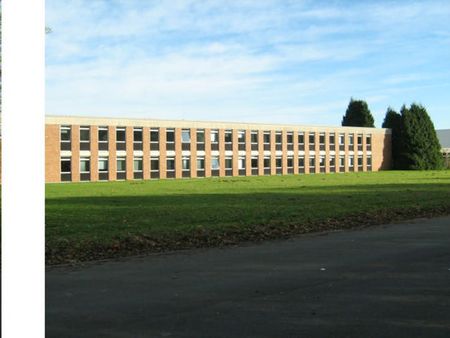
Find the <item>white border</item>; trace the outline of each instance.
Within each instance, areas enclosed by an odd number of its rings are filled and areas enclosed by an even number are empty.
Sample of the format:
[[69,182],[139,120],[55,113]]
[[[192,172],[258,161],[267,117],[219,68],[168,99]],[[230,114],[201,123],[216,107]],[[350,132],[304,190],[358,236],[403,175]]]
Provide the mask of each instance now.
[[[7,0],[2,2],[2,121],[3,136],[2,143],[2,337],[44,337],[45,331],[44,204],[44,127],[45,123],[44,114],[44,41],[45,35],[44,0]],[[25,148],[27,151],[27,161],[34,164],[32,175],[27,165],[17,165],[17,154]],[[32,137],[32,142],[24,135]]]

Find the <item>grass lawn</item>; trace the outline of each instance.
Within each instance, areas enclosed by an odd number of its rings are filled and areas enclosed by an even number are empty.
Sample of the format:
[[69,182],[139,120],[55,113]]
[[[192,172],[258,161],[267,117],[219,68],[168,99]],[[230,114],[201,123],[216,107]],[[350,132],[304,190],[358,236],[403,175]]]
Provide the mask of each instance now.
[[[67,261],[68,257],[83,259],[96,258],[95,250],[104,251],[119,251],[130,238],[144,238],[157,246],[158,238],[173,239],[178,243],[184,240],[189,241],[189,236],[201,233],[218,237],[228,232],[250,232],[257,228],[261,232],[271,229],[291,229],[306,225],[310,227],[296,232],[314,231],[314,224],[325,223],[335,223],[337,228],[350,217],[357,216],[359,220],[369,219],[385,214],[395,220],[394,214],[401,214],[403,218],[416,216],[418,210],[440,210],[445,213],[450,209],[450,171],[391,171],[364,173],[300,175],[179,180],[141,181],[53,184],[46,184],[46,232],[47,256],[62,256],[54,261]],[[83,251],[91,253],[87,258],[78,257]],[[102,257],[111,256],[111,252],[97,256]]]

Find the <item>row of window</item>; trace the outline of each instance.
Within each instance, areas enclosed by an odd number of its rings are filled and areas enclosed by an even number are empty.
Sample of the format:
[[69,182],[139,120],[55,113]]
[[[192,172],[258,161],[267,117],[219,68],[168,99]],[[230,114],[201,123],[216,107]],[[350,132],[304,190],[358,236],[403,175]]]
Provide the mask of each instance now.
[[[71,181],[72,160],[71,157],[61,157],[61,181]],[[105,156],[98,158],[98,168],[99,180],[109,180],[109,159]],[[80,180],[90,180],[91,166],[91,159],[88,157],[80,157]],[[135,157],[133,160],[133,177],[138,180],[143,178],[143,157]],[[117,179],[126,179],[126,157],[118,157],[116,160],[116,169]],[[159,157],[150,157],[150,174],[151,178],[159,178],[160,166],[160,161]],[[357,156],[349,155],[347,158],[349,170],[352,171],[355,165],[355,157],[359,171],[363,169],[363,158],[361,155]],[[191,168],[191,160],[190,156],[183,156],[181,162],[183,177],[189,177]],[[175,177],[175,157],[168,157],[166,160],[166,177]],[[220,163],[218,155],[211,158],[211,164],[210,168],[213,176],[219,176]],[[197,167],[197,176],[201,177],[204,176],[205,166],[205,157],[197,157],[196,161]],[[245,175],[246,165],[246,156],[239,156],[237,160],[239,175]],[[227,176],[231,176],[233,167],[233,158],[227,156],[225,159],[225,172]],[[250,163],[253,175],[257,175],[259,166],[259,156],[252,156]],[[271,156],[264,156],[263,161],[264,174],[270,174],[271,164]],[[312,155],[306,158],[309,162],[310,172],[315,172],[316,162],[316,156]],[[318,155],[320,172],[324,172],[327,158],[326,156]],[[292,156],[287,156],[287,165],[288,173],[293,173],[294,159]],[[277,173],[281,173],[282,169],[282,157],[275,157],[275,166]],[[336,163],[336,157],[332,155],[328,157],[330,171],[335,171]],[[299,156],[298,161],[299,173],[304,172],[305,162],[305,156]],[[345,167],[345,156],[338,156],[339,171],[344,171]],[[372,163],[371,156],[367,156],[366,169],[370,171]]]
[[[304,150],[305,137],[308,137],[310,151],[315,149],[316,133],[312,132],[307,133],[301,132],[296,133],[292,132],[287,132],[286,137],[286,141],[288,150],[293,150],[294,139],[294,135],[297,134],[297,139],[299,150]],[[71,126],[61,126],[60,132],[61,150],[70,150],[71,146]],[[90,150],[90,126],[80,126],[80,150]],[[98,127],[98,140],[99,150],[108,150],[109,134],[108,127]],[[125,150],[126,138],[126,127],[116,127],[116,150]],[[133,128],[133,146],[134,150],[142,150],[143,136],[143,128]],[[152,150],[159,150],[160,136],[160,132],[159,128],[152,128],[150,131],[150,146]],[[175,129],[169,127],[166,131],[166,150],[175,150]],[[182,129],[181,134],[182,150],[189,150],[191,142],[191,129]],[[197,150],[204,150],[205,138],[205,133],[204,129],[196,129],[196,140]],[[211,130],[210,135],[211,146],[212,150],[218,150],[219,138],[219,130]],[[239,130],[237,133],[239,150],[245,150],[246,142],[246,130]],[[225,146],[226,150],[232,150],[232,130],[225,130],[224,137]],[[252,150],[258,150],[258,131],[250,131],[250,141]],[[264,150],[270,150],[271,138],[270,131],[263,131],[263,138]],[[282,131],[275,131],[275,144],[277,150],[281,150],[282,140]],[[335,150],[336,134],[330,132],[328,142],[331,150]],[[320,150],[325,150],[326,137],[326,133],[319,133],[319,140]],[[342,151],[344,149],[345,141],[345,135],[339,132],[338,139],[338,143]],[[362,150],[363,142],[363,134],[357,134],[356,138],[358,150]],[[348,143],[349,147],[354,147],[355,135],[349,133]],[[371,150],[371,135],[365,135],[366,139],[366,146],[367,150]]]

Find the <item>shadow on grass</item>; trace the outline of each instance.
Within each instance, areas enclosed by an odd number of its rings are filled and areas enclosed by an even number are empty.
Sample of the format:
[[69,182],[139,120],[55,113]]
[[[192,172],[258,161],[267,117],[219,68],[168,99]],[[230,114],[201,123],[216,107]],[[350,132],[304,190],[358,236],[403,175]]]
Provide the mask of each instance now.
[[219,230],[230,227],[250,227],[255,225],[280,226],[287,226],[306,222],[345,218],[346,216],[380,212],[393,209],[445,207],[450,205],[450,185],[434,184],[386,184],[384,185],[357,185],[320,187],[314,186],[304,187],[300,186],[275,189],[252,193],[242,193],[231,189],[224,193],[211,193],[207,194],[189,193],[166,195],[70,197],[46,200],[46,231],[47,241],[52,241],[61,237],[76,240],[96,238],[105,240],[131,234],[165,234],[176,231],[185,232],[200,228]]

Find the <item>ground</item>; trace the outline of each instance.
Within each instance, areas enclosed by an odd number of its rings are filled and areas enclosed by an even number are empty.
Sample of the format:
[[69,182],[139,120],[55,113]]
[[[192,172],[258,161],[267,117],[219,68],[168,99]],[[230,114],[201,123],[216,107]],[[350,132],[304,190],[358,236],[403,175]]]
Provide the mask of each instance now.
[[450,216],[436,219],[418,220],[354,230],[305,235],[295,238],[224,248],[199,249],[123,259],[74,267],[62,266],[49,268],[46,273],[46,337],[397,337],[450,337]]
[[450,213],[450,171],[384,171],[363,173],[300,175],[176,180],[52,184],[46,184],[46,257],[49,264],[99,259],[140,253],[197,247],[230,245],[235,243],[285,237],[308,232],[347,228],[421,216],[431,216]]

